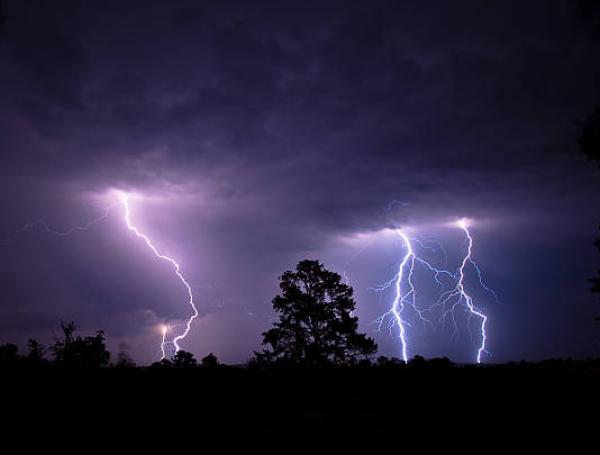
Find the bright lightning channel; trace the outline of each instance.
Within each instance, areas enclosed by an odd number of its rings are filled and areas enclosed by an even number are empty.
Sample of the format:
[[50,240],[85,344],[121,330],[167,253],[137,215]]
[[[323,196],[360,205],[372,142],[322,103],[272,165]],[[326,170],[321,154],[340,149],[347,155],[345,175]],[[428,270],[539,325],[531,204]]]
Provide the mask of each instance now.
[[[472,253],[474,241],[469,228],[469,221],[463,218],[454,224],[464,232],[467,242],[467,248],[459,267],[453,272],[439,268],[423,258],[415,252],[415,245],[422,249],[443,252],[446,264],[448,260],[446,251],[441,244],[434,242],[435,247],[427,246],[423,240],[409,237],[402,229],[394,230],[401,237],[405,252],[399,265],[398,271],[391,280],[374,289],[379,292],[393,287],[395,293],[390,310],[378,318],[379,330],[389,316],[390,323],[389,327],[391,335],[393,327],[398,327],[402,359],[406,362],[409,357],[409,343],[407,333],[407,328],[410,324],[403,315],[407,307],[411,308],[419,319],[430,326],[434,326],[433,322],[426,316],[432,313],[437,308],[441,309],[442,315],[439,322],[445,322],[450,316],[454,323],[454,336],[458,335],[458,324],[455,318],[455,311],[460,307],[464,307],[469,314],[469,319],[474,317],[480,320],[479,328],[481,341],[477,349],[476,362],[481,363],[483,354],[491,355],[487,350],[487,327],[488,317],[474,304],[472,296],[465,290],[466,265],[471,264],[475,270],[479,282],[482,288],[493,296],[495,300],[499,302],[497,294],[484,283],[481,269],[473,259]],[[432,273],[434,282],[443,289],[439,298],[429,306],[421,307],[417,306],[417,291],[413,283],[413,276],[416,264],[421,264],[428,272]],[[452,283],[450,288],[445,286]],[[445,278],[442,282],[441,277]]]
[[87,231],[97,224],[103,221],[108,217],[111,210],[115,205],[122,205],[125,212],[125,222],[129,230],[142,239],[155,256],[170,263],[179,279],[186,288],[189,298],[189,303],[192,308],[193,313],[187,321],[185,325],[185,329],[183,333],[177,336],[171,341],[166,340],[167,333],[174,327],[163,325],[161,329],[162,336],[161,343],[161,360],[166,357],[166,344],[174,344],[176,353],[181,349],[179,342],[187,336],[191,328],[192,321],[197,318],[199,314],[194,302],[193,297],[192,289],[180,270],[180,265],[172,258],[160,253],[147,236],[140,231],[133,223],[131,219],[131,210],[129,204],[128,195],[124,193],[119,193],[119,201],[113,202],[105,208],[102,215],[89,221],[82,225],[77,225],[65,230],[58,230],[51,227],[44,221],[29,222],[17,230],[10,239],[2,245],[7,245],[11,243],[13,239],[21,233],[26,231],[30,231],[37,226],[41,226],[47,233],[57,236],[64,237],[70,236],[76,232]]
[[[188,294],[189,300],[188,302],[194,312],[188,319],[185,325],[185,329],[182,334],[175,337],[171,342],[175,347],[175,354],[181,349],[179,342],[187,336],[191,328],[191,323],[200,315],[195,305],[191,286],[189,285],[181,271],[180,265],[172,258],[166,255],[160,253],[148,237],[139,230],[131,221],[131,212],[127,194],[121,194],[120,199],[125,210],[125,221],[127,226],[135,235],[143,240],[146,245],[153,253],[157,257],[171,264],[177,276],[186,289]],[[163,334],[161,348],[162,359],[165,359],[165,340],[168,329],[165,325],[162,330]]]
[[457,280],[455,286],[451,289],[442,293],[435,305],[441,306],[443,310],[442,320],[445,320],[448,315],[451,314],[454,324],[454,336],[458,332],[457,323],[454,315],[456,310],[459,306],[463,306],[469,312],[469,318],[476,317],[481,321],[479,328],[481,341],[478,347],[476,357],[476,363],[481,363],[483,354],[491,355],[486,349],[487,337],[487,326],[488,318],[473,302],[473,297],[465,290],[465,269],[468,263],[475,267],[479,282],[483,289],[492,294],[496,301],[499,301],[496,293],[484,284],[481,270],[472,257],[473,245],[474,241],[469,228],[469,221],[466,219],[461,219],[455,223],[464,233],[467,241],[467,245],[466,252],[457,271]]
[[[474,306],[472,297],[464,290],[464,270],[467,262],[474,264],[477,270],[481,283],[481,274],[479,268],[473,263],[472,258],[473,239],[468,228],[468,221],[465,219],[461,219],[458,223],[458,225],[464,232],[468,242],[467,245],[467,252],[459,268],[459,280],[456,288],[460,294],[471,314],[481,319],[480,331],[481,335],[481,343],[477,351],[476,363],[481,363],[481,357],[484,352],[489,355],[489,354],[486,350],[486,343],[487,339],[486,330],[487,316]],[[481,284],[487,289],[483,283]]]
[[166,356],[165,345],[166,347],[166,335],[168,331],[168,326],[164,325],[163,325],[161,329],[162,334],[161,343],[161,348],[160,346],[161,352],[161,360],[163,360]]
[[417,293],[412,280],[416,262],[420,263],[433,272],[437,283],[442,284],[437,277],[444,273],[450,274],[449,272],[437,269],[428,262],[416,255],[412,245],[411,240],[405,232],[398,228],[395,232],[401,237],[406,252],[401,261],[397,273],[392,279],[374,290],[381,292],[386,289],[393,286],[395,291],[395,295],[390,310],[382,315],[379,319],[379,330],[387,316],[392,316],[390,326],[390,333],[394,326],[398,327],[402,359],[407,362],[409,357],[406,327],[411,325],[403,318],[402,314],[406,306],[410,306],[417,315],[420,320],[431,325],[431,321],[424,316],[424,311],[417,307]]

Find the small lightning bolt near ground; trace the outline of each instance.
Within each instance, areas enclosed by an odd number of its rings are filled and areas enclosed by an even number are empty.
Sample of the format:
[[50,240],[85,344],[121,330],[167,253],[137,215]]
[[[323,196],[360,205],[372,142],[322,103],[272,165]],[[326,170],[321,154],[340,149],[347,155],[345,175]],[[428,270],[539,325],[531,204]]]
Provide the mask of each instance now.
[[166,353],[165,349],[166,345],[166,335],[168,331],[168,327],[164,324],[161,329],[162,333],[161,346],[160,345],[161,353],[161,360],[162,360],[166,357]]
[[[127,194],[121,194],[120,199],[125,210],[125,221],[127,226],[135,235],[143,240],[146,245],[156,257],[169,263],[172,267],[176,275],[184,286],[188,294],[189,300],[188,302],[192,309],[192,314],[187,320],[183,333],[173,338],[172,343],[175,347],[175,353],[181,349],[179,342],[187,336],[191,328],[192,322],[198,317],[199,313],[195,305],[193,295],[192,289],[181,271],[180,265],[172,258],[166,255],[160,253],[148,237],[139,230],[133,223],[131,219],[131,211]],[[166,333],[168,328],[164,325],[161,347],[162,358],[165,357],[165,342]]]

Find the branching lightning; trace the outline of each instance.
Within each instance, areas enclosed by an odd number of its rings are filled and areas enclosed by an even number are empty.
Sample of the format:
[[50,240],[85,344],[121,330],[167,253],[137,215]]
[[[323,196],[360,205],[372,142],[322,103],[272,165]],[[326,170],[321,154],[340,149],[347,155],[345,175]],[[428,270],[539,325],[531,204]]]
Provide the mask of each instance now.
[[185,328],[183,332],[175,337],[170,341],[167,340],[167,334],[179,325],[171,326],[163,325],[161,328],[161,343],[160,350],[162,359],[166,358],[166,345],[173,344],[176,352],[180,350],[180,341],[184,339],[190,331],[192,322],[200,315],[194,302],[192,289],[181,271],[180,265],[172,258],[159,252],[146,234],[142,233],[132,222],[128,194],[119,192],[119,200],[107,206],[101,216],[93,219],[82,225],[73,226],[65,230],[58,230],[51,227],[44,221],[40,221],[28,222],[16,231],[4,244],[9,245],[15,237],[24,232],[33,230],[36,226],[40,226],[46,232],[53,235],[61,237],[66,237],[78,232],[87,231],[97,224],[107,219],[112,209],[117,205],[122,205],[124,210],[124,220],[127,228],[144,241],[146,245],[156,257],[169,263],[172,267],[176,275],[185,288],[189,297],[188,303],[192,308],[192,314],[187,320],[184,326]]
[[[484,283],[481,269],[472,257],[473,239],[468,227],[468,220],[462,219],[455,224],[465,233],[467,249],[457,269],[453,272],[446,269],[437,267],[416,253],[415,246],[421,249],[442,252],[444,257],[444,267],[447,267],[448,259],[447,253],[441,244],[431,241],[426,242],[418,238],[411,238],[404,231],[399,229],[395,231],[402,239],[404,252],[397,272],[392,279],[374,289],[380,293],[389,288],[394,288],[394,296],[390,309],[378,318],[379,330],[385,321],[389,321],[390,334],[394,333],[392,328],[397,327],[402,359],[407,362],[409,355],[409,349],[408,330],[411,326],[405,315],[406,309],[411,309],[420,321],[432,327],[436,325],[430,318],[434,311],[441,311],[441,316],[438,322],[443,324],[449,316],[454,324],[454,330],[453,337],[458,334],[458,324],[455,317],[455,311],[462,307],[469,313],[469,321],[473,318],[479,319],[480,342],[477,349],[476,359],[477,363],[481,363],[483,354],[490,355],[486,348],[487,338],[487,326],[488,318],[481,309],[474,305],[473,298],[465,289],[466,268],[470,264],[474,269],[481,287],[499,301],[497,294]],[[413,281],[413,277],[417,263],[432,275],[433,280],[440,290],[439,298],[428,305],[417,304],[417,291]],[[428,246],[431,242],[436,246]]]
[[[443,293],[437,303],[441,305],[444,309],[444,316],[451,312],[455,327],[455,334],[457,329],[454,317],[454,313],[457,308],[462,305],[466,308],[469,313],[469,317],[476,317],[481,321],[480,326],[480,331],[481,341],[477,351],[476,359],[477,363],[481,363],[482,353],[490,355],[486,348],[487,335],[486,330],[486,326],[488,318],[482,311],[474,305],[472,296],[465,291],[465,268],[468,263],[473,265],[478,275],[479,281],[483,288],[492,294],[497,301],[498,299],[496,293],[487,287],[483,282],[481,270],[472,258],[473,239],[468,227],[468,220],[462,219],[457,222],[458,227],[462,228],[467,240],[467,244],[466,253],[458,269],[458,278],[454,288]],[[446,310],[449,304],[450,309]]]
[[25,223],[22,227],[16,230],[12,236],[7,241],[3,242],[3,245],[8,245],[21,233],[33,230],[37,226],[39,226],[50,234],[61,237],[66,237],[71,235],[76,232],[87,231],[97,224],[105,220],[109,216],[110,210],[119,203],[112,203],[104,209],[104,211],[102,215],[89,221],[82,225],[77,225],[63,231],[52,228],[44,220],[34,221]]
[[[416,254],[412,244],[414,242],[426,249],[432,249],[432,247],[425,247],[422,241],[418,239],[412,239],[403,231],[398,228],[395,232],[401,237],[406,252],[401,261],[397,272],[391,280],[379,286],[374,290],[381,292],[393,286],[395,294],[390,310],[382,315],[378,320],[380,329],[387,317],[392,316],[389,327],[391,333],[394,326],[398,327],[402,358],[406,362],[409,357],[408,352],[407,329],[410,325],[402,316],[406,306],[410,307],[421,321],[429,325],[433,325],[431,320],[425,314],[431,311],[431,307],[422,309],[417,306],[417,292],[413,280],[416,263],[423,265],[425,269],[433,273],[434,281],[443,288],[444,283],[440,281],[440,275],[455,276],[449,272],[438,268]],[[438,248],[445,252],[440,244]]]
[[[183,339],[187,336],[191,328],[192,322],[198,317],[199,313],[195,305],[191,286],[189,285],[181,271],[180,265],[172,258],[166,255],[160,253],[148,237],[139,230],[131,221],[131,212],[127,195],[121,194],[120,198],[125,210],[125,221],[127,226],[135,235],[143,240],[146,245],[152,252],[155,256],[167,262],[172,266],[175,273],[188,292],[189,301],[188,302],[192,309],[193,313],[188,319],[185,325],[185,329],[183,333],[173,338],[172,342],[175,347],[175,353],[181,349],[179,343]],[[162,358],[165,358],[165,339],[167,330],[165,325],[163,328],[163,335],[161,347]]]
[[[414,269],[414,262],[415,256],[409,239],[402,231],[398,230],[397,233],[403,238],[406,251],[405,255],[400,263],[398,272],[394,279],[395,296],[390,310],[387,315],[392,314],[393,318],[391,328],[394,323],[399,327],[399,336],[401,347],[402,358],[405,362],[408,361],[408,353],[406,335],[405,322],[402,317],[402,312],[408,297],[413,305],[415,301],[415,290],[410,278]],[[404,271],[407,266],[409,270],[408,275],[408,286],[409,290],[403,293],[402,284],[404,275]],[[381,291],[391,285],[391,281],[379,288]],[[380,318],[382,324],[385,315]]]

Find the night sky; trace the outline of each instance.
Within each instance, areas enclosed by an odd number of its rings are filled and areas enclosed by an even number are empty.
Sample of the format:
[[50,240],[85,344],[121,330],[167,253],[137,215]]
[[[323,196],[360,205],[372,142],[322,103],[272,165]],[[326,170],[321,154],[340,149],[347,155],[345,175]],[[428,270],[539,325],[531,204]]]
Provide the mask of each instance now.
[[[4,1],[0,38],[0,342],[25,343],[30,336],[47,343],[58,332],[60,320],[75,320],[84,334],[103,328],[113,353],[125,348],[140,364],[157,360],[161,324],[177,324],[190,315],[184,289],[171,270],[126,229],[121,206],[113,207],[104,221],[64,238],[47,233],[37,221],[62,231],[100,217],[118,190],[137,195],[131,199],[132,219],[162,250],[178,260],[194,291],[200,313],[182,347],[200,357],[212,351],[224,362],[241,363],[250,358],[273,319],[271,300],[278,291],[278,276],[304,258],[318,259],[347,278],[355,288],[361,329],[378,342],[380,355],[399,356],[397,339],[377,330],[376,318],[388,309],[392,296],[372,289],[393,277],[403,253],[402,244],[389,228],[402,227],[446,245],[450,264],[457,265],[465,239],[447,223],[465,217],[473,219],[474,255],[500,302],[474,289],[476,302],[489,317],[488,344],[492,362],[564,356],[583,357],[600,353],[599,306],[587,283],[600,261],[592,242],[598,233],[600,172],[576,150],[581,125],[600,99],[600,41],[578,15],[576,2],[548,1],[446,2],[363,2],[25,1]],[[472,362],[474,342],[465,329],[452,341],[448,330],[411,325],[411,353]],[[428,282],[422,277],[423,299],[428,299]]]

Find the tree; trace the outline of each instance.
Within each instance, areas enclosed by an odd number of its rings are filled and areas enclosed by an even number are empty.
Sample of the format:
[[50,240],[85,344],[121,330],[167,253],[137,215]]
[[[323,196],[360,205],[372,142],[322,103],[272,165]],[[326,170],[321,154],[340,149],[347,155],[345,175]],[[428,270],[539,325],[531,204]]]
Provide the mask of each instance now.
[[28,339],[28,354],[26,358],[28,364],[32,366],[37,366],[45,364],[47,362],[45,358],[46,350],[43,345],[34,339]]
[[179,350],[172,358],[172,363],[174,367],[179,368],[192,368],[197,366],[197,362],[192,353],[183,350]]
[[580,136],[578,142],[579,150],[591,161],[595,161],[600,167],[600,107],[597,107],[594,112],[585,122]]
[[[593,114],[589,117],[585,123],[581,134],[578,140],[579,149],[589,160],[594,161],[600,166],[600,107],[598,107]],[[597,276],[588,280],[592,283],[591,292],[600,294],[600,268],[597,272]],[[595,241],[595,245],[600,251],[600,239]]]
[[119,351],[117,357],[117,361],[114,367],[121,368],[135,368],[136,366],[135,362],[130,356],[128,352],[129,347],[126,343],[122,342],[119,345]]
[[168,369],[173,367],[173,363],[170,359],[165,358],[151,364],[150,368],[155,369]]
[[297,364],[319,365],[329,363],[341,364],[354,362],[356,358],[368,356],[376,352],[377,347],[374,340],[358,332],[358,318],[351,315],[355,305],[352,288],[342,282],[340,275],[325,269],[320,262],[313,260],[304,260],[298,263],[295,271],[286,271],[280,278],[281,294],[273,298],[273,308],[279,315],[279,322],[275,323],[273,328],[264,333],[262,344],[270,347],[261,353],[255,353],[258,361],[285,361]]
[[87,337],[73,336],[77,328],[73,322],[66,323],[61,322],[61,328],[63,332],[63,336],[55,339],[55,343],[50,349],[54,357],[56,365],[69,367],[92,368],[104,367],[108,365],[110,358],[110,354],[106,347],[104,333],[101,331],[97,331],[96,335]]
[[217,367],[219,364],[217,357],[212,353],[209,353],[208,355],[201,359],[201,365],[204,367]]
[[11,343],[8,343],[0,345],[0,365],[5,365],[12,366],[18,362],[19,360],[18,348],[17,345]]

